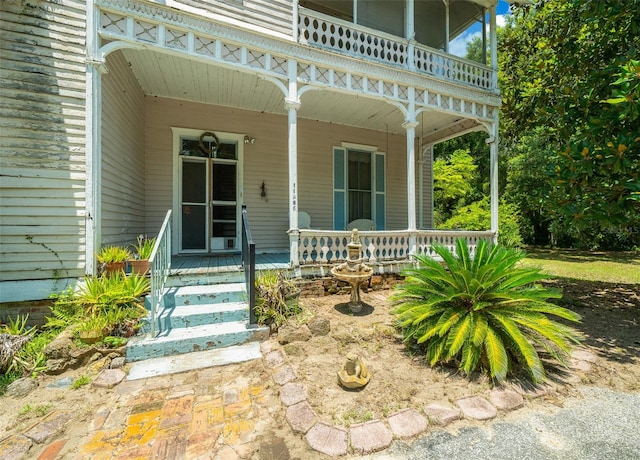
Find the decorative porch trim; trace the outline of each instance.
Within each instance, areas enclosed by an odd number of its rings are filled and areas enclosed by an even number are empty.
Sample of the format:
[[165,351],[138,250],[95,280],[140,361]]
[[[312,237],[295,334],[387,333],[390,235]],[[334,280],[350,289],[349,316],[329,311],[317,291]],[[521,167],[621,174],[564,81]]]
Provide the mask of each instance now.
[[[104,40],[122,42],[122,46],[135,46],[208,62],[214,62],[222,66],[286,82],[289,76],[289,61],[291,56],[297,57],[296,77],[299,82],[319,88],[329,88],[335,91],[361,95],[403,105],[409,103],[411,88],[415,88],[414,101],[417,109],[427,109],[456,114],[483,121],[492,121],[500,102],[499,96],[485,88],[460,84],[448,77],[444,78],[432,75],[421,75],[415,72],[348,56],[343,56],[291,42],[260,35],[196,17],[186,12],[134,0],[100,0],[97,4],[99,11],[99,35]],[[102,57],[120,46],[110,43],[101,48]],[[454,58],[446,54],[447,59]]]

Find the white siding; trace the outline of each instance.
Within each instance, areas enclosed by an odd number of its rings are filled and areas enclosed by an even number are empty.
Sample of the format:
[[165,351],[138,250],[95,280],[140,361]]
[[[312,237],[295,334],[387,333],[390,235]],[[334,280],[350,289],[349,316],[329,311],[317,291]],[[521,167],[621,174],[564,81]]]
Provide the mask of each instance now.
[[84,275],[85,220],[85,1],[65,0],[54,3],[5,0],[0,5],[2,20],[0,24],[0,171],[0,302],[46,298],[53,289],[63,289],[68,280]]
[[250,28],[255,26],[280,33],[288,36],[292,36],[293,13],[293,0],[178,0],[176,3],[215,15],[217,20],[221,17],[228,18],[242,23]]
[[[206,131],[247,134],[256,139],[255,144],[244,145],[244,202],[247,206],[252,228],[252,234],[259,250],[288,249],[288,177],[287,118],[283,116],[168,99],[146,97],[147,230],[159,228],[166,210],[172,207],[172,127],[190,128]],[[382,151],[387,151],[387,229],[404,229],[407,225],[406,182],[406,142],[403,136],[386,135],[386,133],[352,128],[309,120],[299,120],[299,138],[298,166],[299,188],[299,209],[310,213],[313,228],[332,229],[332,147],[342,142],[375,145]],[[264,180],[267,193],[266,199],[260,196],[260,186]]]
[[120,51],[108,56],[107,63],[108,73],[103,76],[102,101],[102,190],[101,195],[102,225],[101,229],[102,245],[121,244],[126,245],[135,241],[137,235],[146,233],[145,222],[145,159],[144,96]]

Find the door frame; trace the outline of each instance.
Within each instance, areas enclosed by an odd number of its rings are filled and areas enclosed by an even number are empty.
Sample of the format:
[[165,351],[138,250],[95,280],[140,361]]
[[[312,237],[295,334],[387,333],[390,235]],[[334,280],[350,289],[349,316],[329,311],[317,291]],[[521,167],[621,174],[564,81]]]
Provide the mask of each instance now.
[[[172,246],[176,248],[175,253],[182,254],[209,254],[235,252],[240,250],[241,232],[241,216],[243,200],[244,142],[245,134],[233,133],[220,131],[175,127],[171,127],[172,135],[172,172],[172,189],[173,229]],[[236,142],[237,146],[236,185],[236,220],[237,224],[236,233],[236,248],[232,250],[227,249],[212,251],[211,244],[211,173],[211,160],[207,161],[207,195],[209,203],[206,208],[206,221],[207,225],[206,250],[182,250],[182,243],[181,195],[182,164],[179,152],[181,138],[186,137],[198,139],[206,131],[215,133],[220,142]]]

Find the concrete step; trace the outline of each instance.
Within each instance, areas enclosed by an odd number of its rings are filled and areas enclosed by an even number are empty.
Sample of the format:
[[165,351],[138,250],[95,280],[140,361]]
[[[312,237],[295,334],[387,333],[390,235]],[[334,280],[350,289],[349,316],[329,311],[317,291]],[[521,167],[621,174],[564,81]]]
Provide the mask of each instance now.
[[225,322],[232,322],[249,321],[249,305],[245,302],[223,302],[212,304],[204,304],[186,305],[164,308],[158,316],[156,322],[159,331],[199,326],[209,324],[217,324]]
[[230,283],[244,283],[245,279],[243,271],[239,270],[238,271],[218,272],[204,272],[200,273],[196,272],[188,272],[183,273],[179,272],[170,274],[167,280],[166,286],[169,287],[194,286],[203,285],[212,285]]
[[146,336],[134,337],[128,341],[126,352],[127,361],[131,362],[192,352],[208,350],[232,346],[254,341],[262,341],[268,339],[269,329],[265,327],[249,327],[247,320],[239,322],[226,322],[218,324],[212,324],[183,328],[179,328],[161,332],[158,337],[152,338]]
[[216,366],[238,363],[261,358],[260,344],[257,342],[251,342],[241,345],[237,345],[224,348],[191,353],[188,354],[149,359],[144,361],[139,361],[132,364],[127,375],[127,380],[136,380],[140,379],[173,374]]
[[235,302],[246,301],[247,297],[245,283],[227,283],[225,284],[184,286],[178,287],[170,287],[165,289],[163,297],[163,304],[165,308],[170,308],[179,306],[209,304],[229,302]]

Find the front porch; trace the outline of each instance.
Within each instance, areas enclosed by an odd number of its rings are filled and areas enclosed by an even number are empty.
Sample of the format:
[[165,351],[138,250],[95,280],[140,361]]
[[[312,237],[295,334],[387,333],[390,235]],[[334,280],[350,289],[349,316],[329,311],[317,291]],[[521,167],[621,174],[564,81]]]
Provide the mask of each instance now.
[[[490,231],[480,232],[462,231],[419,230],[414,232],[404,231],[367,231],[359,232],[362,248],[363,261],[374,268],[374,273],[399,273],[405,268],[413,264],[411,255],[418,252],[432,254],[430,247],[434,244],[442,244],[454,250],[457,238],[465,238],[472,248],[482,239],[492,240],[495,234]],[[291,257],[290,251],[286,250],[265,253],[256,248],[255,268],[257,272],[269,270],[282,271],[294,276],[303,278],[328,275],[332,266],[345,261],[347,257],[347,245],[351,236],[351,231],[330,231],[309,229],[299,231],[297,257]],[[187,279],[200,283],[241,281],[244,277],[241,252],[226,254],[198,255],[177,254],[171,257],[170,277],[181,280],[183,285]]]

